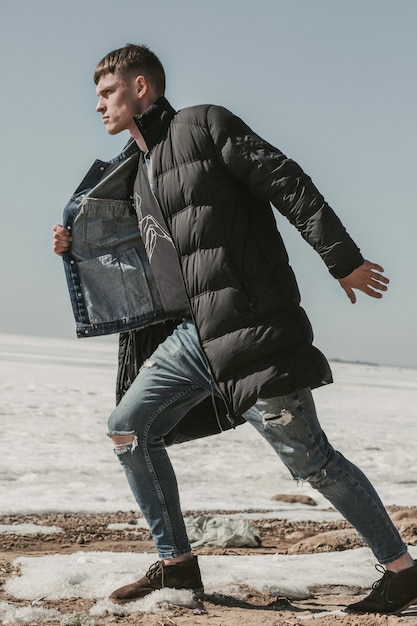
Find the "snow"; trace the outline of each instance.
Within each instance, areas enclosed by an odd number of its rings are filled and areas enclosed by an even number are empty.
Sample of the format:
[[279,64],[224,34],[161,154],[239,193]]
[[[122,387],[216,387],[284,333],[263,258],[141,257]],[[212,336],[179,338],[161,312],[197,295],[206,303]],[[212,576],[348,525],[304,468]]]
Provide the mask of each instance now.
[[[293,599],[310,598],[312,588],[330,586],[329,578],[332,586],[344,586],[356,589],[369,586],[375,576],[372,559],[367,549],[361,548],[341,553],[321,553],[313,557],[309,555],[215,556],[200,556],[199,561],[206,593],[229,593],[240,583],[251,585],[256,581],[256,589]],[[50,555],[34,559],[25,557],[16,559],[15,564],[19,566],[23,576],[13,578],[6,584],[6,591],[21,599],[35,600],[42,598],[49,600],[76,597],[101,599],[111,593],[115,587],[130,583],[137,578],[140,571],[145,572],[156,559],[155,554],[132,554],[101,552],[79,552],[67,555]],[[364,565],[358,576],[358,564]],[[160,597],[166,592],[161,590]]]
[[46,535],[63,533],[64,532],[61,528],[54,526],[45,526],[34,524],[27,523],[25,524],[0,524],[0,534],[26,535],[37,534],[48,534]]
[[[117,342],[100,340],[60,340],[4,335],[0,335],[0,410],[3,443],[0,461],[0,504],[3,514],[63,512],[103,512],[136,510],[136,506],[106,434],[106,420],[113,408],[117,352]],[[332,364],[335,383],[314,393],[321,422],[332,443],[366,472],[386,504],[416,505],[417,459],[414,451],[415,411],[417,404],[417,370],[407,368],[337,362]],[[216,437],[212,437],[170,448],[170,455],[177,473],[183,511],[226,510],[235,518],[283,517],[289,519],[333,519],[339,517],[322,497],[308,485],[295,483],[267,445],[248,424]],[[237,583],[244,583],[256,589],[298,598],[307,597],[313,590],[338,587],[345,589],[367,588],[378,576],[373,567],[375,562],[370,550],[363,549],[313,555],[235,556],[203,556],[199,559],[207,592],[235,593]],[[156,558],[154,554],[120,554],[101,552],[80,552],[76,554],[17,559],[21,575],[7,580],[6,591],[16,597],[34,601],[38,598],[64,598],[76,596],[97,599],[91,613],[99,615],[110,609],[107,594],[116,587],[138,578]],[[5,623],[16,623],[24,618],[39,621],[52,619],[54,615],[37,606],[16,608],[10,603],[0,602],[0,618]],[[132,605],[112,608],[113,613],[156,609],[160,598],[190,605],[190,593],[165,590]],[[284,503],[271,500],[274,494],[295,494],[312,496],[318,506]],[[18,528],[2,525],[0,532],[57,532],[61,529],[22,525]],[[417,559],[417,551],[412,548],[410,553]]]

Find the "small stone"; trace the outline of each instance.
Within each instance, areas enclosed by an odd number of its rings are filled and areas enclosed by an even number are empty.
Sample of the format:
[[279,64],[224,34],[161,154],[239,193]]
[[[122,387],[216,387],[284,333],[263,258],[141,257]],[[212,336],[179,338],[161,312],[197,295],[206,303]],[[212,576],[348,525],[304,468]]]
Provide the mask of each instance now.
[[284,502],[291,503],[298,503],[305,504],[311,506],[317,506],[316,501],[312,498],[308,496],[302,495],[277,494],[277,495],[272,496],[271,500]]
[[287,554],[305,554],[339,551],[363,546],[364,542],[355,530],[351,529],[341,529],[317,534],[302,540],[292,546],[288,550]]

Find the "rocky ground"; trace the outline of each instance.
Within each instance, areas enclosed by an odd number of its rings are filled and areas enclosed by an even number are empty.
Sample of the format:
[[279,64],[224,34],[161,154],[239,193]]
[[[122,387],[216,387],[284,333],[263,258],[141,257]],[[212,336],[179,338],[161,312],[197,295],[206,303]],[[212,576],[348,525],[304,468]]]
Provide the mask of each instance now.
[[[320,593],[306,601],[289,601],[284,598],[270,597],[250,589],[241,588],[239,596],[207,595],[204,599],[205,615],[196,615],[189,609],[174,607],[162,607],[162,612],[153,614],[135,614],[123,617],[114,615],[88,622],[86,615],[94,601],[76,598],[57,602],[43,601],[42,607],[56,609],[63,613],[73,615],[73,626],[99,626],[103,624],[116,624],[158,626],[242,626],[243,622],[251,626],[292,626],[306,624],[306,613],[318,613],[314,621],[315,626],[401,626],[417,626],[417,607],[412,607],[401,616],[318,616],[323,611],[341,610],[352,601],[352,597],[342,594],[324,595]],[[10,598],[2,589],[5,581],[15,570],[13,562],[19,556],[40,556],[57,553],[66,554],[82,550],[123,552],[130,551],[153,552],[154,548],[148,531],[137,527],[137,514],[117,512],[109,514],[61,514],[0,516],[0,524],[16,524],[29,523],[60,527],[65,533],[50,535],[0,535],[0,572],[1,578],[0,601],[13,602],[19,606],[31,603]],[[304,522],[275,519],[254,521],[262,540],[262,546],[255,548],[199,548],[196,554],[266,554],[271,553],[290,554],[313,553],[348,549],[362,546],[361,540],[345,521]],[[417,546],[417,507],[400,508],[394,507],[389,511],[407,543]],[[131,523],[132,530],[109,530],[108,525],[118,522]],[[193,511],[192,516],[206,513]],[[18,622],[23,625],[30,622]]]

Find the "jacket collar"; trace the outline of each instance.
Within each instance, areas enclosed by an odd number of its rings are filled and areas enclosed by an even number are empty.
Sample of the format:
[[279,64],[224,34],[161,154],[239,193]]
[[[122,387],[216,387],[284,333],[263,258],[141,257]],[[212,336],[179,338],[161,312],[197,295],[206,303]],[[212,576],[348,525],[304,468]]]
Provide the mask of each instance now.
[[165,97],[161,97],[147,109],[142,115],[133,118],[144,139],[149,151],[165,137],[169,126],[176,112]]

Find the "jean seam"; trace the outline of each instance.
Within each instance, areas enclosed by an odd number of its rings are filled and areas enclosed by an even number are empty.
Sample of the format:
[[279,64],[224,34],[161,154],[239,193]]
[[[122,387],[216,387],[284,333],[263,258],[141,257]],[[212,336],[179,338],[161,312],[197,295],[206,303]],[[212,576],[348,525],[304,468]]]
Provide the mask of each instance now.
[[[385,527],[386,531],[390,536],[393,541],[397,542],[399,538],[401,547],[399,555],[402,556],[407,550],[407,548],[401,539],[398,532],[392,522],[387,519],[388,514],[384,515],[384,511],[381,511],[377,504],[363,487],[354,477],[349,475],[346,471],[342,470],[339,472],[342,474],[355,485],[356,489],[360,489],[363,495],[368,501],[368,506],[372,507],[380,521]],[[373,552],[380,563],[388,563],[400,557],[388,557],[382,558]],[[366,543],[371,546],[371,544],[367,539]]]
[[164,521],[170,540],[173,546],[176,546],[175,538],[165,498],[148,450],[148,437],[149,431],[156,419],[162,412],[176,401],[188,394],[191,391],[199,388],[199,385],[193,384],[186,389],[179,393],[168,401],[161,405],[148,422],[147,426],[141,439],[141,446],[148,469],[151,474],[158,498],[162,506]]

